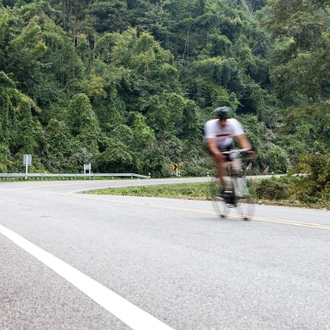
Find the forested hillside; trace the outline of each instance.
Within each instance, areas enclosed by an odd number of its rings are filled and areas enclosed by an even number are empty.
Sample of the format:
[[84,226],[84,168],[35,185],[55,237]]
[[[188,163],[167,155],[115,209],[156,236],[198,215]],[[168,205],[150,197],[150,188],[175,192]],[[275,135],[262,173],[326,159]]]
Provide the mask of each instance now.
[[33,164],[29,172],[76,173],[83,171],[83,164],[91,163],[94,172],[132,172],[160,177],[172,175],[172,163],[180,163],[181,175],[203,175],[213,166],[204,148],[203,129],[205,121],[211,118],[213,108],[229,104],[234,110],[234,116],[242,122],[248,136],[258,154],[253,169],[261,172],[268,164],[273,173],[284,172],[296,164],[302,154],[312,155],[316,152],[330,156],[330,0],[154,0],[35,0],[1,0],[0,5],[0,172],[23,172],[22,154],[33,154]]

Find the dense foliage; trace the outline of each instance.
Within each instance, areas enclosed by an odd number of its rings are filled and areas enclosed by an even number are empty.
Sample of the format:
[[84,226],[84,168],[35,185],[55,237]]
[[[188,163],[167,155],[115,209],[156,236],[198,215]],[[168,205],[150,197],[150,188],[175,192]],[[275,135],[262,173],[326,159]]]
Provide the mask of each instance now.
[[22,172],[22,154],[33,154],[33,165],[29,171],[42,172],[81,172],[84,164],[91,163],[94,172],[133,172],[155,176],[167,176],[172,174],[172,164],[178,162],[182,175],[205,175],[213,166],[204,148],[203,129],[205,121],[211,118],[212,109],[221,105],[231,105],[258,154],[253,167],[257,174],[269,165],[272,172],[281,173],[296,165],[301,154],[313,154],[321,149],[326,158],[330,153],[330,69],[330,25],[329,14],[330,0],[268,0],[161,0],[16,0],[1,0],[0,5],[0,172]]

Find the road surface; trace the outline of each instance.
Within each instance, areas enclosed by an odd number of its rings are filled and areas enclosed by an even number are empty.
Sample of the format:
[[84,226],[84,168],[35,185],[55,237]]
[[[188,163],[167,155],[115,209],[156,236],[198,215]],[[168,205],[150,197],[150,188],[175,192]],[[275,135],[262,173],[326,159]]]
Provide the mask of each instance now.
[[330,266],[329,257],[330,215],[329,211],[257,205],[254,221],[242,221],[234,216],[230,219],[222,219],[216,216],[210,202],[185,200],[81,194],[84,190],[115,186],[179,182],[184,179],[158,180],[142,180],[20,182],[0,183],[0,330],[84,329],[111,330],[137,329],[145,330],[180,329],[184,330],[263,329],[330,329]]

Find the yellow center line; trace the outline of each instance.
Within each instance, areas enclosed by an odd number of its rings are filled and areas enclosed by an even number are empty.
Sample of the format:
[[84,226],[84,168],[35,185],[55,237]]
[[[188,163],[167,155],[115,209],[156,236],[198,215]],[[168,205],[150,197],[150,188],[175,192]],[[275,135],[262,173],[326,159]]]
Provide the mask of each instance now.
[[307,223],[294,221],[288,220],[286,220],[271,218],[257,217],[253,217],[253,220],[267,222],[277,223],[289,225],[305,227],[313,228],[330,230],[330,225],[324,225],[315,223],[311,223],[305,222]]
[[[176,210],[186,212],[198,213],[202,214],[219,215],[217,212],[200,209],[196,209],[181,207],[164,205],[145,202],[139,202],[119,200],[115,199],[103,198],[100,195],[96,196],[91,195],[65,194],[58,193],[58,195],[68,196],[85,199],[117,203],[124,204],[143,206],[153,207],[165,209]],[[253,216],[251,220],[256,221],[274,223],[295,226],[312,228],[319,229],[330,230],[330,225],[325,225],[314,223],[307,223],[295,221],[272,218],[270,218]],[[229,218],[236,218],[240,219],[241,216],[234,214],[230,214]]]

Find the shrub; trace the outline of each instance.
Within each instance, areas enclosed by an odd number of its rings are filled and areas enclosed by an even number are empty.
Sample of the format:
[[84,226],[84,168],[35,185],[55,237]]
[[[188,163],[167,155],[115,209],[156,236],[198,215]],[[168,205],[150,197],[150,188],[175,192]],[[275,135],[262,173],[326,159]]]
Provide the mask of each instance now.
[[326,155],[320,153],[316,153],[312,155],[304,155],[300,157],[299,162],[293,172],[300,173],[304,173],[300,180],[294,186],[293,190],[296,195],[298,200],[307,203],[314,203],[318,201],[330,200],[329,192],[330,188],[330,158]]
[[262,179],[257,182],[255,188],[255,192],[258,197],[258,198],[262,198],[266,199],[273,200],[287,199],[289,196],[289,184],[286,183],[280,180],[266,179]]

